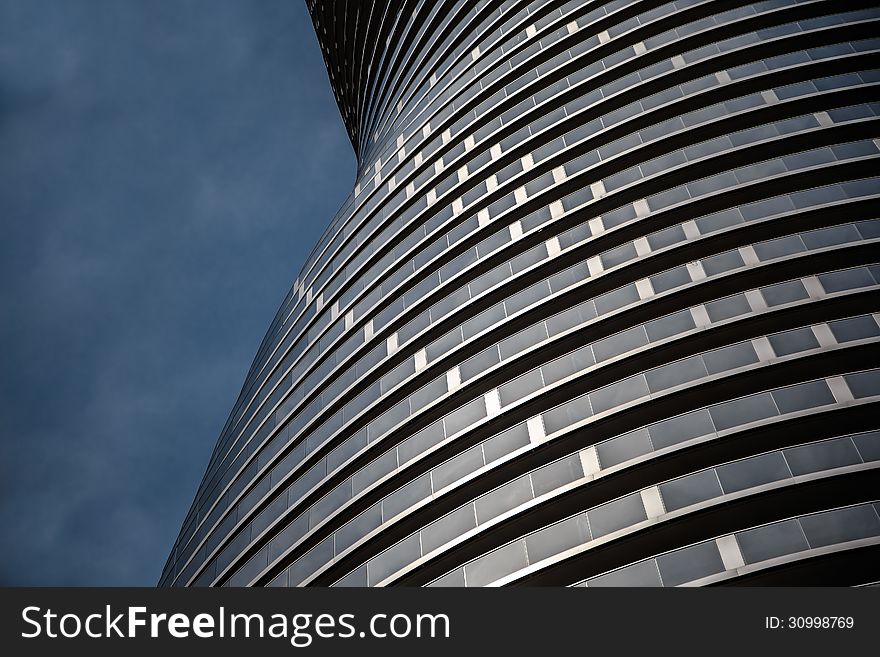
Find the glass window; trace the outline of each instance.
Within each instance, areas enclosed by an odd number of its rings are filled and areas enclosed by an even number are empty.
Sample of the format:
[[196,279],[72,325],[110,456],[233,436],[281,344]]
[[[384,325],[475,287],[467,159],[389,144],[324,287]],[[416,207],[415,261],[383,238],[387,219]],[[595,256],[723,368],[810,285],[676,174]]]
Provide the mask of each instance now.
[[818,348],[819,344],[810,327],[806,327],[783,332],[768,336],[768,338],[774,351],[777,356],[783,356],[808,350]]
[[497,344],[488,348],[464,362],[459,367],[460,375],[462,382],[467,381],[500,362],[500,357]]
[[314,527],[335,511],[345,503],[352,497],[352,482],[347,479],[315,503],[309,511],[310,527]]
[[367,444],[367,440],[366,429],[362,430],[344,440],[336,449],[329,453],[326,460],[328,471],[332,471],[350,458]]
[[790,255],[802,252],[806,250],[800,236],[796,235],[792,235],[755,244],[753,247],[760,260],[765,261]]
[[591,531],[594,539],[635,524],[647,518],[640,494],[636,493],[614,501],[589,511],[588,516]]
[[431,495],[431,488],[430,473],[425,473],[394,492],[382,500],[382,508],[383,520],[387,521]]
[[691,282],[691,277],[685,265],[682,265],[650,277],[650,281],[652,285],[654,292],[658,294],[687,284]]
[[595,363],[592,351],[588,345],[554,360],[541,367],[546,386],[551,384],[575,373],[582,371],[591,366]]
[[[860,221],[855,225],[863,239],[875,239],[880,237],[880,220],[874,219],[872,220]],[[876,179],[873,182],[876,190],[878,183]]]
[[447,436],[451,436],[479,421],[486,416],[485,399],[481,396],[459,408],[448,415],[443,419]]
[[787,413],[834,403],[834,398],[824,380],[820,380],[796,385],[776,390],[772,394],[781,413]]
[[752,203],[741,207],[740,209],[743,216],[747,221],[760,219],[770,216],[787,212],[795,209],[793,204],[787,196],[779,196]]
[[401,443],[398,447],[399,463],[403,465],[430,448],[445,439],[442,420],[438,420]]
[[791,474],[781,453],[775,452],[726,464],[715,468],[725,493],[730,493],[754,487],[763,484],[790,478]]
[[573,327],[584,323],[596,317],[597,316],[593,301],[589,301],[568,309],[549,318],[546,322],[550,336],[554,336]]
[[527,562],[524,541],[519,540],[515,542],[502,547],[465,565],[465,574],[468,586],[473,587],[485,586],[498,579],[527,566]]
[[591,235],[591,231],[588,224],[584,223],[560,234],[557,238],[561,248],[563,250],[579,243],[586,241]]
[[502,359],[507,359],[535,345],[548,338],[546,327],[543,323],[532,325],[532,326],[501,341],[499,346]]
[[608,229],[630,221],[636,217],[636,212],[634,207],[632,204],[628,204],[608,212],[602,215],[602,222],[605,228]]
[[[737,224],[744,223],[737,207],[726,210],[702,217],[695,220],[701,234],[708,234]],[[783,167],[782,172],[785,171]]]
[[605,338],[597,341],[593,345],[593,352],[598,363],[645,345],[648,343],[647,336],[644,327],[640,326],[636,326]]
[[522,423],[515,426],[489,439],[483,443],[484,454],[487,463],[490,463],[508,454],[513,451],[530,443],[528,431],[526,424]]
[[462,342],[462,336],[461,327],[457,328],[447,333],[430,344],[426,348],[427,360],[430,362],[435,360]]
[[529,563],[532,564],[584,543],[590,540],[590,536],[585,515],[581,514],[549,526],[529,535],[525,539]]
[[862,398],[880,394],[880,371],[875,370],[868,371],[845,375],[845,379],[853,395],[857,398]]
[[656,561],[663,581],[664,586],[676,586],[702,578],[725,570],[718,548],[714,541],[708,541],[656,557]]
[[542,243],[533,247],[528,250],[513,257],[508,264],[513,274],[519,273],[543,260],[547,257],[546,245]]
[[717,478],[715,471],[710,469],[667,482],[659,485],[665,508],[669,512],[720,496],[723,492]]
[[832,321],[828,323],[832,333],[837,341],[841,343],[845,342],[873,337],[880,335],[880,330],[875,320],[870,316],[864,315],[862,316]]
[[484,465],[482,446],[477,444],[436,467],[432,472],[433,490],[437,491],[455,482],[480,468]]
[[270,543],[269,561],[273,561],[303,536],[308,532],[308,513],[303,513],[286,526]]
[[352,479],[352,483],[354,494],[357,495],[366,488],[386,475],[394,471],[398,466],[396,449],[392,449],[378,457],[362,469],[353,475]]
[[276,497],[264,510],[259,513],[253,521],[251,527],[253,536],[256,537],[281,515],[281,514],[287,507],[287,496],[282,493],[280,497]]
[[624,263],[637,257],[637,254],[633,242],[629,242],[603,253],[600,258],[604,268],[608,269]]
[[705,307],[710,318],[714,322],[720,321],[750,312],[750,307],[748,302],[743,294],[739,294],[706,303]]
[[818,276],[823,288],[827,293],[831,293],[863,287],[873,286],[875,282],[866,268],[861,267],[853,269],[820,274]]
[[465,587],[464,568],[458,568],[430,583],[429,586],[434,587]]
[[723,253],[707,257],[702,260],[703,268],[707,275],[714,275],[738,268],[744,266],[744,262],[738,250],[733,250]]
[[715,406],[710,409],[711,416],[717,430],[722,430],[775,416],[778,414],[775,404],[769,392],[726,402]]
[[715,428],[709,413],[705,408],[653,424],[648,427],[651,439],[656,450],[662,449],[695,438],[700,437],[714,433]]
[[675,187],[662,192],[657,193],[650,196],[646,199],[650,209],[655,211],[690,199],[690,197],[686,189],[682,187]]
[[685,240],[684,230],[680,224],[667,228],[648,235],[648,242],[651,246],[651,250],[654,251],[676,244]]
[[[462,333],[465,340],[469,339],[476,335],[487,328],[493,326],[503,320],[506,317],[503,303],[497,303],[474,317],[466,321],[462,325]],[[498,273],[502,274],[505,279],[510,273],[503,268],[509,268],[508,264],[501,267],[497,267],[488,273],[491,275]],[[494,284],[494,281],[486,281],[487,274],[479,278],[479,283],[486,282]],[[474,294],[478,293],[474,282],[471,282],[471,289]]]
[[651,392],[657,392],[707,376],[706,368],[698,355],[656,368],[645,373],[648,387]]
[[880,431],[873,431],[856,435],[852,437],[853,441],[858,449],[862,459],[866,462],[880,460]]
[[499,394],[502,407],[506,406],[535,392],[542,389],[544,385],[540,369],[535,369],[506,383],[499,386]]
[[811,547],[816,548],[843,542],[880,535],[880,521],[871,505],[855,506],[803,517],[799,520]]
[[515,160],[515,161],[496,172],[496,177],[498,185],[502,185],[503,184],[518,174],[522,172],[523,169],[521,160]]
[[367,569],[365,564],[355,569],[339,580],[332,586],[336,587],[367,587]]
[[597,390],[589,395],[591,405],[595,414],[616,408],[622,405],[645,396],[649,394],[644,375],[638,375],[618,382]]
[[440,397],[447,392],[447,381],[445,375],[435,379],[412,394],[410,398],[411,412],[414,413],[423,408]]
[[561,459],[542,467],[531,474],[532,484],[535,496],[539,496],[554,490],[584,476],[579,454],[577,454]]
[[639,295],[635,284],[631,284],[626,286],[602,295],[595,299],[595,304],[596,310],[599,315],[611,312],[639,300]]
[[369,585],[374,586],[390,575],[416,560],[421,556],[419,544],[419,534],[412,534],[367,563]]
[[[673,151],[662,156],[654,158],[640,165],[641,170],[644,176],[650,176],[662,171],[666,171],[683,164],[687,162],[685,155],[680,151]],[[656,132],[656,129],[650,128],[642,131],[642,135],[647,141],[652,134]],[[651,238],[649,237],[649,243]]]
[[808,295],[801,280],[793,280],[761,288],[761,292],[767,304],[771,307],[808,298]]
[[651,342],[657,341],[696,328],[693,318],[688,309],[648,322],[645,326],[648,337]]
[[750,342],[744,342],[721,348],[708,352],[702,355],[709,373],[715,374],[758,362],[758,358],[753,346]]
[[653,558],[592,578],[588,582],[588,587],[658,587],[662,586],[656,564]]
[[[784,163],[778,159],[774,159],[756,163],[735,170],[735,174],[738,180],[742,183],[746,183],[778,174],[785,174],[788,170]],[[751,214],[749,218],[755,217]]]
[[462,535],[466,532],[476,527],[476,519],[473,505],[469,504],[459,508],[425,527],[421,532],[422,550],[426,554],[454,539]]
[[596,446],[598,457],[602,468],[608,468],[653,451],[647,428],[642,428],[600,443]]
[[590,276],[588,266],[584,262],[552,275],[548,279],[551,289],[554,293],[568,288],[582,281],[587,280]]
[[794,476],[860,463],[861,459],[852,442],[849,438],[838,439],[799,446],[785,450],[784,455]]
[[510,230],[506,228],[498,231],[489,237],[481,241],[477,246],[477,249],[481,259],[510,241]]
[[381,525],[382,521],[381,505],[377,503],[367,510],[357,516],[341,528],[336,532],[335,547],[335,553],[338,555],[373,530]]
[[551,434],[593,415],[588,395],[583,395],[543,413],[543,422],[547,433]]
[[527,232],[536,228],[547,222],[551,217],[549,206],[545,206],[533,212],[527,216],[520,220],[524,232]]
[[529,196],[533,196],[553,184],[553,176],[551,172],[546,173],[541,175],[528,181],[525,185],[526,192]]
[[453,292],[432,306],[429,310],[431,321],[432,323],[436,322],[457,309],[467,304],[470,299],[470,294],[466,286]]
[[[583,188],[572,193],[566,196],[562,199],[562,204],[565,211],[569,211],[582,205],[589,202],[593,197],[591,190],[588,188]],[[568,171],[568,175],[573,175],[573,172]]]
[[293,563],[288,570],[289,582],[289,586],[293,587],[298,585],[314,573],[333,558],[333,536],[331,535],[318,544],[308,552]]
[[495,517],[533,498],[529,477],[527,475],[512,481],[477,499],[475,503],[478,522],[482,524]]
[[504,302],[508,315],[515,313],[549,296],[550,292],[548,281],[542,281],[517,293],[511,297],[507,298]]
[[815,249],[858,241],[862,238],[852,223],[824,228],[820,230],[810,231],[802,234],[802,238],[804,242],[809,249]]
[[808,545],[799,524],[796,520],[788,520],[764,526],[737,533],[736,538],[745,562],[751,564],[809,549]]

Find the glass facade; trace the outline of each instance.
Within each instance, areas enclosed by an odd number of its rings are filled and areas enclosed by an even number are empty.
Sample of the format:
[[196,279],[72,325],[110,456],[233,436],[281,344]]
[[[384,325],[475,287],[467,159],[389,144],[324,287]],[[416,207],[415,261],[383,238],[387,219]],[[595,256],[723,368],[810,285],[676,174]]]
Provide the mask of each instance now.
[[[880,10],[863,3],[793,0],[754,2],[539,1],[346,3],[306,0],[336,98],[359,163],[354,189],[307,260],[261,343],[162,574],[162,586],[586,585],[668,586],[740,582],[761,573],[822,571],[824,554],[880,549],[880,249],[880,72]],[[840,572],[841,584],[859,576]]]

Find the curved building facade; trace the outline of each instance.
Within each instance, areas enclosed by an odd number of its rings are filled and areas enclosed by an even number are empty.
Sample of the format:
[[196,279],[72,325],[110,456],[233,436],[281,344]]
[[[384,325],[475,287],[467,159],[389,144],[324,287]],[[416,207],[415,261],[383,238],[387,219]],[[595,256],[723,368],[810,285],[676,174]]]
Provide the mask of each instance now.
[[161,577],[161,585],[269,586],[507,585],[861,584],[880,580],[880,198],[880,72],[880,13],[873,2],[652,0],[479,2],[406,0],[376,2],[307,1],[338,104],[359,161],[356,186],[307,261],[263,340]]

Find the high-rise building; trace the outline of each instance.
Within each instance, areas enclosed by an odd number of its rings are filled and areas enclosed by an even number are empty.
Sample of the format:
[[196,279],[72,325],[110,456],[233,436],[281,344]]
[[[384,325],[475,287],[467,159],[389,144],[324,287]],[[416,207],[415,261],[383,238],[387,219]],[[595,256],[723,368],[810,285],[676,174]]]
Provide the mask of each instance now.
[[492,2],[397,0],[378,2],[309,0],[308,5],[339,107],[359,161],[354,189],[312,253],[265,335],[160,580],[162,585],[663,585],[732,583],[864,583],[880,580],[880,249],[880,168],[880,13],[873,2],[652,0]]

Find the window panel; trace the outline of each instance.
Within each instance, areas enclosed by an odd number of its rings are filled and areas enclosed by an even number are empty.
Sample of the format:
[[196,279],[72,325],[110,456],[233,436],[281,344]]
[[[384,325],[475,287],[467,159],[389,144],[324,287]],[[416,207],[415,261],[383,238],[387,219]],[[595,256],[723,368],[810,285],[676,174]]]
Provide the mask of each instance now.
[[719,496],[723,493],[714,470],[710,469],[667,482],[659,485],[665,508],[669,512]]
[[737,533],[736,539],[745,562],[751,564],[777,557],[798,552],[809,548],[799,523],[794,519],[781,522]]
[[758,395],[738,399],[715,406],[710,409],[712,420],[719,431],[751,422],[769,418],[778,414],[775,404],[769,393],[763,393]]
[[527,566],[527,562],[524,541],[520,540],[496,550],[465,565],[465,575],[468,587],[475,587],[484,586],[502,577]]
[[858,452],[850,439],[844,438],[799,446],[785,450],[784,455],[793,475],[797,476],[809,473],[861,463]]
[[717,546],[714,542],[705,542],[659,556],[656,560],[663,582],[664,586],[675,586],[725,571]]
[[477,499],[475,503],[478,523],[482,524],[503,513],[533,498],[531,486],[528,475],[514,480],[487,494]]
[[649,559],[588,580],[588,587],[662,587],[657,566],[654,559]]
[[446,543],[457,538],[466,532],[476,527],[476,519],[473,504],[469,504],[459,508],[425,527],[421,532],[422,550],[426,554]]
[[716,468],[717,474],[725,493],[730,493],[781,480],[792,477],[781,452],[774,452],[755,457],[722,465]]
[[868,505],[845,508],[804,517],[800,519],[801,525],[808,541],[813,548],[880,535],[880,522],[874,509]]
[[591,510],[588,513],[590,528],[595,539],[647,519],[647,518],[640,494],[633,494]]
[[565,520],[540,530],[527,536],[525,540],[529,563],[534,564],[542,560],[584,543],[590,540],[589,529],[587,525],[586,516],[582,514]]

